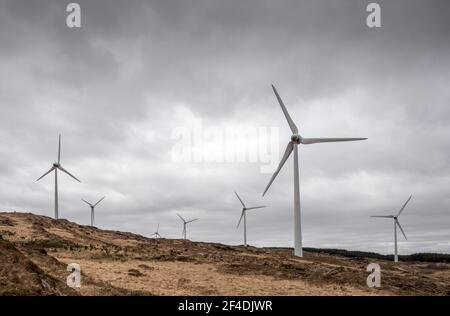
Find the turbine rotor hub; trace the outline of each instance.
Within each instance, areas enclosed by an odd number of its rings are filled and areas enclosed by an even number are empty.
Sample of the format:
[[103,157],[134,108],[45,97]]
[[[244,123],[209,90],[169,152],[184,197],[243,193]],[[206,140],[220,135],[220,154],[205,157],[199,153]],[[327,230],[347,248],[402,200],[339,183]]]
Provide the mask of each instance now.
[[291,137],[291,141],[297,144],[300,144],[302,139],[302,137],[298,134],[293,134]]
[[53,167],[58,167],[61,165],[59,163],[55,162],[54,164],[53,162]]

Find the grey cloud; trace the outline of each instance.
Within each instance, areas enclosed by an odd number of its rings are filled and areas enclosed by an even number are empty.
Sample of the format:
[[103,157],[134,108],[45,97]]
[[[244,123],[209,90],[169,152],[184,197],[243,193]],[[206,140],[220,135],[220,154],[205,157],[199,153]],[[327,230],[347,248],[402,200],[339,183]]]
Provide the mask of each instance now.
[[260,195],[271,175],[260,173],[258,163],[172,163],[169,152],[176,141],[170,137],[174,127],[188,123],[177,111],[182,106],[207,126],[231,125],[241,122],[254,126],[275,126],[280,128],[280,153],[289,137],[289,130],[270,88],[271,83],[275,84],[304,136],[362,136],[370,139],[363,143],[311,145],[300,148],[300,166],[303,228],[306,246],[331,247],[392,252],[390,224],[368,219],[369,215],[395,208],[413,192],[414,196],[401,221],[412,242],[401,242],[402,253],[422,251],[448,251],[450,167],[449,161],[450,73],[450,4],[446,1],[378,1],[382,8],[382,29],[368,29],[365,25],[367,1],[262,1],[258,0],[114,1],[81,1],[83,28],[75,30],[65,27],[65,3],[57,0],[25,1],[0,0],[0,163],[0,205],[1,209],[30,211],[52,216],[53,179],[34,182],[56,158],[57,133],[63,133],[63,164],[83,181],[80,185],[65,177],[61,179],[61,214],[69,219],[88,224],[90,215],[79,199],[108,196],[97,213],[99,227],[128,230],[148,235],[160,221],[164,236],[179,237],[182,229],[174,212],[202,218],[188,232],[192,239],[241,244],[242,230],[235,230],[240,207],[232,192],[237,189],[249,202],[267,204],[268,209],[249,215],[249,240],[251,244],[291,246],[292,242],[292,160],[288,162],[264,199]]

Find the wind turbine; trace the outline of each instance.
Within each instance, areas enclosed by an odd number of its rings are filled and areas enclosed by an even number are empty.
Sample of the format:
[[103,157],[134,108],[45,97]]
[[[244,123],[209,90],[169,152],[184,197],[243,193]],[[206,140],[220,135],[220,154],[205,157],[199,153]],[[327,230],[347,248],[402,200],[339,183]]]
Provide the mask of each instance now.
[[263,197],[268,190],[270,186],[293,151],[294,151],[294,226],[295,234],[294,232],[295,245],[294,256],[303,257],[302,242],[301,226],[300,203],[299,178],[298,157],[298,145],[302,144],[305,145],[327,142],[333,142],[354,141],[365,140],[368,138],[303,138],[299,133],[297,127],[291,118],[275,87],[272,84],[272,88],[276,96],[286,119],[293,134],[288,144],[283,157],[277,169],[273,175],[264,191]]
[[241,222],[242,218],[244,219],[244,246],[247,247],[247,242],[246,225],[246,211],[249,210],[257,209],[261,208],[265,208],[267,206],[248,207],[247,207],[237,193],[236,191],[235,193],[236,195],[243,207],[239,221],[237,225],[237,229],[238,228]]
[[161,238],[161,235],[159,233],[159,223],[158,223],[156,232],[155,232],[150,236],[154,236],[160,238]]
[[95,207],[106,197],[102,197],[101,199],[94,204],[92,204],[89,202],[83,199],[81,200],[83,201],[90,206],[91,210],[91,226],[94,226],[95,224],[95,215],[94,211]]
[[177,212],[177,216],[183,221],[183,229],[182,236],[185,240],[187,239],[186,236],[186,226],[187,224],[192,222],[198,220],[198,218],[187,221],[180,215]]
[[411,195],[404,204],[396,215],[373,216],[370,217],[385,218],[392,218],[394,221],[394,240],[395,246],[394,262],[398,262],[398,256],[397,237],[397,226],[399,227],[406,241],[407,239],[406,235],[404,232],[398,220],[398,218],[412,197],[412,195]]
[[53,171],[55,171],[55,206],[54,204],[55,219],[58,219],[58,169],[63,172],[67,174],[77,181],[82,182],[74,176],[61,166],[60,162],[61,158],[61,134],[59,134],[58,151],[58,158],[57,162],[53,163],[53,164],[49,171],[48,171],[36,180],[37,182],[48,174]]

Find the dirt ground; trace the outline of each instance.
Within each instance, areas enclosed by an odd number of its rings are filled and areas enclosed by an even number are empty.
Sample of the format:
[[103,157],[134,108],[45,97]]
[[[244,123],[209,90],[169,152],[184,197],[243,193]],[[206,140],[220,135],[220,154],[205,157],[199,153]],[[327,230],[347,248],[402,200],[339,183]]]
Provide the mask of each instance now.
[[[450,295],[450,263],[400,262],[396,264],[390,261],[365,258],[351,258],[307,251],[302,259],[292,256],[292,251],[287,249],[245,247],[170,239],[155,239],[129,233],[101,230],[96,228],[27,213],[0,213],[0,294],[9,295],[207,295]],[[373,261],[381,265],[381,288],[368,288],[366,284],[366,266]],[[82,273],[80,289],[71,289],[66,284],[68,263],[76,263],[80,265]]]

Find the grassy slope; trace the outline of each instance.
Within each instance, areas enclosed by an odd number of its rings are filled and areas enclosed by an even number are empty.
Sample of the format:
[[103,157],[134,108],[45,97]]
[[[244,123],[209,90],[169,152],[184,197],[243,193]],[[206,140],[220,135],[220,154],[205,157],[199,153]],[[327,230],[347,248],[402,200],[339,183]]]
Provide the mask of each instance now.
[[[424,254],[401,257],[409,261],[393,265],[389,257],[371,253],[354,252],[335,249],[306,249],[304,259],[294,258],[288,248],[260,248],[222,245],[222,244],[163,239],[153,239],[130,233],[103,230],[70,222],[66,220],[57,220],[28,213],[0,213],[0,234],[4,237],[0,244],[0,293],[10,294],[65,295],[176,295],[371,295],[450,295],[450,277],[448,255]],[[78,262],[82,267],[82,289],[75,291],[65,286],[66,267],[69,262]],[[382,289],[368,289],[365,283],[368,274],[365,269],[370,262],[378,262],[382,267]],[[427,256],[433,261],[439,258],[441,262],[422,262]],[[12,267],[18,267],[16,272]]]

